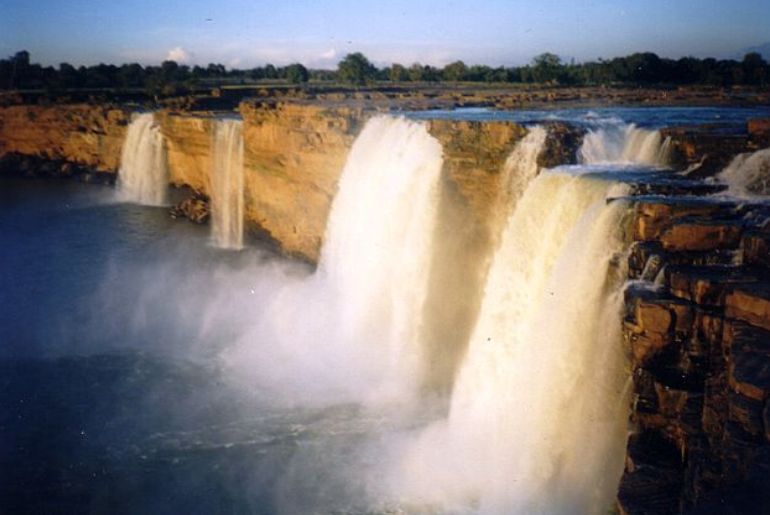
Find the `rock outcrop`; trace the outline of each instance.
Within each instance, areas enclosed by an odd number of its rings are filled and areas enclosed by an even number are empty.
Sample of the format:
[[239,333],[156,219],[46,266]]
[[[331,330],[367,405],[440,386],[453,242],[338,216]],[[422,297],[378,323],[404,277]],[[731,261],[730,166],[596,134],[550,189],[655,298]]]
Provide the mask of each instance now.
[[211,215],[209,198],[199,192],[194,192],[193,194],[185,198],[173,206],[170,211],[171,218],[185,218],[194,223],[199,224],[203,224],[207,223]]
[[[621,514],[720,513],[759,513],[756,508],[770,501],[770,416],[770,273],[768,251],[770,210],[766,206],[688,197],[640,198],[635,207],[633,245],[629,260],[630,278],[646,280],[648,287],[633,286],[627,292],[627,314],[624,326],[625,339],[630,353],[636,401],[631,420],[634,432],[629,440],[626,468],[618,493]],[[650,289],[653,280],[658,287]]]
[[[243,119],[246,228],[280,243],[285,252],[310,261],[317,261],[332,199],[349,150],[366,120],[377,112],[354,103],[318,103],[278,101],[271,99],[241,102],[239,110]],[[82,104],[57,106],[13,106],[0,109],[0,155],[34,156],[52,163],[38,165],[40,174],[65,176],[80,168],[112,175],[113,181],[120,164],[121,147],[132,112],[124,107],[104,107]],[[476,123],[429,121],[430,132],[444,144],[446,156],[445,175],[465,203],[474,219],[483,224],[494,204],[499,187],[499,175],[508,152],[525,131],[518,125],[506,122]],[[165,110],[156,112],[156,120],[164,137],[170,181],[177,186],[188,186],[206,197],[211,193],[212,154],[215,117],[212,113],[186,113]]]
[[663,137],[670,138],[670,157],[671,163],[676,169],[687,170],[687,175],[692,178],[703,178],[712,176],[723,170],[730,162],[735,155],[745,152],[750,152],[770,146],[770,119],[754,119],[747,122],[745,131],[736,132],[728,125],[715,124],[687,127],[678,127],[661,130]]
[[23,105],[0,108],[0,155],[12,153],[34,156],[51,160],[61,160],[103,171],[114,172],[119,166],[122,145],[131,114],[128,108],[116,106],[98,106],[82,104],[80,105],[38,106]]

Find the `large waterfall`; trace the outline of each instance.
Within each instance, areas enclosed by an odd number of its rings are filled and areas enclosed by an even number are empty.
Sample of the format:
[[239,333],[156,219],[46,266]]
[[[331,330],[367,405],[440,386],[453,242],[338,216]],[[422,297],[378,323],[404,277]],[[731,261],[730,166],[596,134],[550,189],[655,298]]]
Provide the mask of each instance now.
[[134,116],[128,128],[127,134],[122,148],[120,169],[118,175],[118,191],[123,199],[145,205],[162,205],[166,203],[168,180],[168,176],[163,138],[161,133],[152,113],[141,113]]
[[242,134],[242,121],[235,119],[220,119],[215,121],[213,133],[213,160],[211,194],[212,210],[212,238],[216,246],[232,249],[240,249],[243,245],[244,199],[243,153],[244,149]]
[[340,337],[347,342],[366,340],[385,366],[414,370],[420,351],[417,340],[421,316],[426,293],[438,196],[438,183],[442,162],[442,147],[428,132],[425,124],[382,115],[369,121],[350,152],[329,217],[328,228],[318,270],[319,279],[328,284],[339,303]]
[[623,200],[607,200],[627,192],[624,186],[574,167],[543,172],[530,182],[511,214],[489,272],[479,316],[452,394],[449,417],[429,427],[406,449],[404,461],[395,469],[393,489],[402,496],[450,511],[475,506],[474,511],[499,514],[544,514],[603,513],[612,503],[623,466],[628,404],[625,390],[628,377],[621,340],[622,285],[624,281],[624,218],[628,206]]
[[664,167],[668,164],[670,139],[663,139],[659,131],[640,128],[635,125],[615,121],[603,122],[599,127],[591,130],[586,134],[579,155],[581,162],[585,164],[631,164]]
[[[426,124],[399,117],[377,116],[368,121],[351,148],[330,213],[318,268],[313,275],[287,284],[271,297],[254,333],[241,350],[251,354],[246,357],[239,355],[232,359],[246,363],[257,362],[278,385],[281,396],[292,390],[304,402],[313,402],[316,398],[376,402],[399,399],[416,387],[421,348],[419,335],[433,249],[432,241],[436,219],[442,158],[442,146],[428,133]],[[271,342],[268,352],[261,351],[250,344],[255,341]]]

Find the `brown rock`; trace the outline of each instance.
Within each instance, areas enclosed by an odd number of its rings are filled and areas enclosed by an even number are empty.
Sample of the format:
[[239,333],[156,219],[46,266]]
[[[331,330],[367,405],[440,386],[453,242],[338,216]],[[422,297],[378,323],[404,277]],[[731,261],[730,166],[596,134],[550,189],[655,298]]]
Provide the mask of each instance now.
[[757,265],[770,268],[770,234],[755,232],[745,233],[742,239],[741,244],[744,264]]
[[756,285],[743,285],[734,289],[725,299],[726,312],[727,316],[748,322],[763,329],[770,330],[770,288],[766,285],[758,284]]
[[170,213],[173,218],[177,218],[181,217],[186,218],[192,222],[198,224],[203,224],[209,221],[210,215],[210,206],[207,197],[200,194],[196,194],[183,200],[171,209]]
[[741,225],[734,223],[727,223],[704,221],[696,222],[677,222],[663,232],[659,238],[665,250],[672,251],[699,251],[717,249],[736,248],[740,242],[741,232]]
[[765,118],[761,119],[752,119],[748,120],[747,125],[747,131],[750,137],[755,138],[763,139],[770,138],[770,118]]

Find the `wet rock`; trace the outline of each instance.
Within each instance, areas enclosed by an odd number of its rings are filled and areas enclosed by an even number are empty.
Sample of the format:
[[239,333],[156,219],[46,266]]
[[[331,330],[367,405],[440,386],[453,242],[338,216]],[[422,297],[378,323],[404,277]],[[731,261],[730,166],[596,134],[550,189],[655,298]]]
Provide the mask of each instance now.
[[657,241],[664,232],[680,221],[709,220],[713,220],[718,216],[722,218],[728,215],[735,216],[736,203],[720,202],[702,199],[689,199],[641,198],[636,200],[635,215],[634,239],[640,241]]
[[737,392],[730,392],[728,396],[728,414],[729,420],[737,423],[748,433],[756,436],[760,436],[764,434],[763,408],[764,403],[743,395]]
[[701,306],[725,306],[725,297],[737,285],[756,283],[762,275],[755,269],[749,267],[726,265],[698,266],[688,265],[675,265],[667,267],[665,274],[666,282],[670,289],[671,293],[677,297],[689,300]]
[[210,204],[208,198],[200,193],[194,195],[184,199],[176,205],[170,209],[170,215],[174,218],[186,218],[192,222],[198,224],[203,224],[207,223],[210,217]]
[[697,251],[717,249],[727,249],[736,248],[740,241],[742,227],[739,222],[701,221],[685,220],[674,223],[659,236],[659,240],[665,250],[674,250]]
[[749,137],[761,144],[762,143],[770,142],[770,118],[763,118],[761,119],[750,119],[747,123],[747,130]]
[[763,329],[770,330],[770,283],[764,282],[762,283],[741,285],[737,287],[726,296],[725,300],[726,312],[727,316],[748,322]]
[[630,436],[627,451],[626,467],[619,486],[618,501],[619,513],[629,515],[645,515],[678,513],[680,508],[683,484],[683,467],[680,454],[674,445],[652,431]]
[[765,400],[770,389],[770,332],[764,330],[739,321],[731,321],[725,324],[724,342],[725,348],[729,354],[728,363],[728,377],[729,383],[733,390],[752,400],[760,402]]
[[743,237],[741,242],[742,258],[744,263],[750,265],[755,265],[770,268],[770,234],[758,232],[747,232]]
[[547,131],[547,136],[544,147],[541,153],[538,157],[538,165],[542,168],[552,168],[561,165],[577,164],[577,154],[586,132],[585,130],[563,122],[551,122],[544,125]]
[[733,156],[751,149],[748,136],[741,134],[733,134],[729,126],[718,124],[707,124],[699,126],[670,128],[661,131],[663,138],[670,138],[671,162],[676,169],[687,170],[687,176],[691,178],[703,178],[713,176],[722,170],[731,160]]

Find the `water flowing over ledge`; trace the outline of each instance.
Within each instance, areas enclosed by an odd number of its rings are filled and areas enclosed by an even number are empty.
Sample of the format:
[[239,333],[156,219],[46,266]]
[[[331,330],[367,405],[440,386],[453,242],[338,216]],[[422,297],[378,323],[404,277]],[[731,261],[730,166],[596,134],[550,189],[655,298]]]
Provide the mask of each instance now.
[[670,139],[662,137],[659,131],[639,128],[633,124],[628,124],[621,122],[606,122],[601,127],[590,130],[586,135],[579,153],[580,161],[584,164],[627,164],[644,165],[656,167],[666,167],[669,161],[670,145]]
[[121,163],[118,175],[117,187],[121,198],[131,202],[147,205],[161,206],[166,204],[169,178],[166,162],[166,156],[163,137],[152,113],[142,113],[134,116],[128,129],[121,153]]
[[242,132],[242,121],[233,119],[221,119],[215,121],[213,129],[213,141],[211,185],[212,217],[212,240],[217,247],[237,250],[243,248],[244,214],[244,171],[243,162],[244,146]]
[[770,193],[770,148],[750,153],[739,154],[730,163],[716,178],[728,184],[727,193],[738,197],[753,198],[757,200]]

